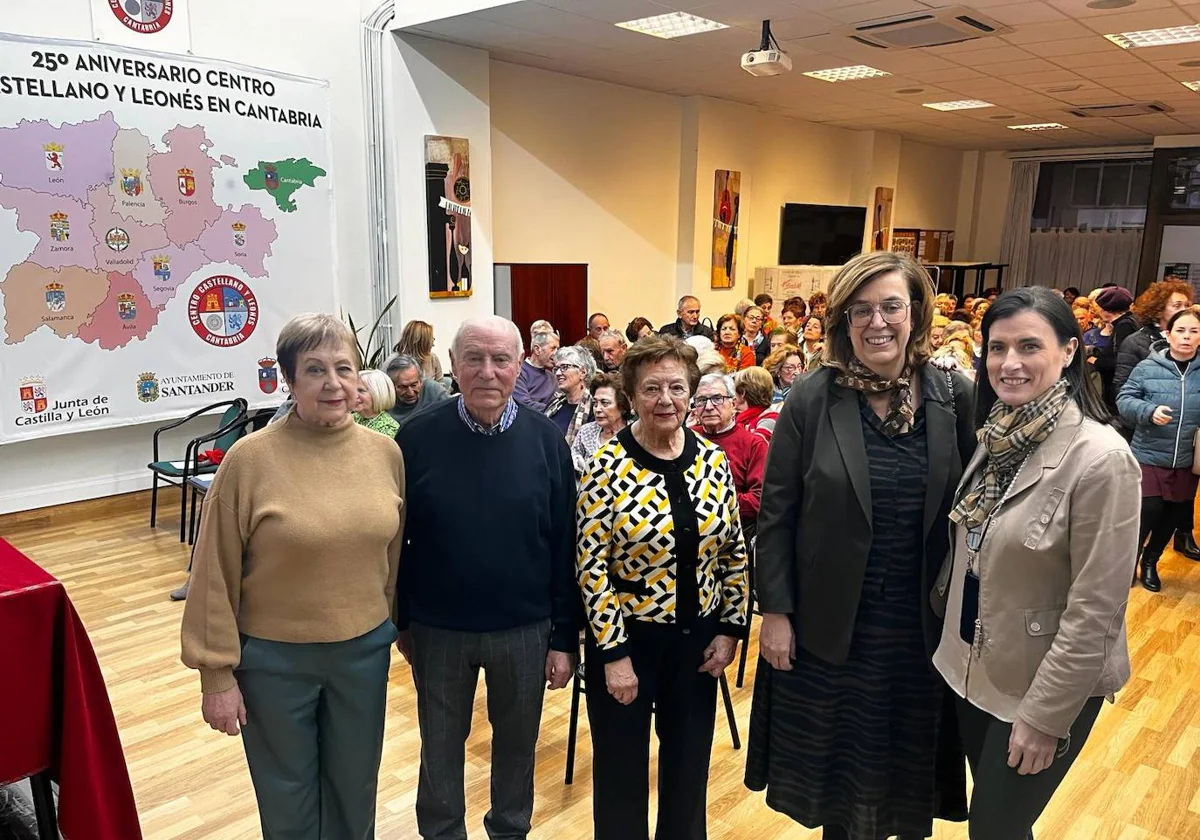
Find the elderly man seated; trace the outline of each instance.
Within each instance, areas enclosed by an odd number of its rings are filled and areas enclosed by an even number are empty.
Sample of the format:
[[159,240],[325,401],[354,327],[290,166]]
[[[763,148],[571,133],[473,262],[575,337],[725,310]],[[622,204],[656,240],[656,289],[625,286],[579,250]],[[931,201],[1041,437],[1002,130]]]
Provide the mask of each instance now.
[[710,374],[702,377],[693,400],[694,416],[698,416],[699,424],[692,429],[724,450],[728,458],[737,496],[743,531],[747,540],[754,536],[762,493],[762,484],[768,448],[767,442],[734,420],[735,388],[733,377],[719,374]]
[[412,356],[401,354],[394,354],[384,363],[383,370],[395,385],[396,402],[389,412],[401,427],[419,413],[429,407],[449,398],[449,393],[443,385],[434,380],[424,377],[420,363]]
[[626,337],[620,332],[613,330],[605,330],[598,339],[603,358],[603,367],[605,372],[615,372],[620,370],[627,348]]

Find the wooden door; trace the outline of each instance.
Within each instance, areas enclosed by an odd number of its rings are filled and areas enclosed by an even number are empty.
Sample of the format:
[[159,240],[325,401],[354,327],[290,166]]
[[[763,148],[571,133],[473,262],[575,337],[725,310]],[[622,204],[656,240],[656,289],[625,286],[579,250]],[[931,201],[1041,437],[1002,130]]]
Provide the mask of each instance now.
[[549,320],[559,332],[562,346],[573,344],[586,335],[587,308],[587,264],[509,264],[511,283],[511,318],[521,331],[523,338],[528,342],[530,324],[541,319]]

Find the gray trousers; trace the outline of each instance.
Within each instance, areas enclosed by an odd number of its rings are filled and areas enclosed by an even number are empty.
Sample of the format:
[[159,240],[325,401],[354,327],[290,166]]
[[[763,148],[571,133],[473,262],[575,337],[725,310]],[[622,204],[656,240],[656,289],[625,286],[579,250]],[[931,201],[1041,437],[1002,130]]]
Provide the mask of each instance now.
[[548,621],[506,631],[470,633],[438,629],[413,623],[410,629],[421,742],[421,763],[416,805],[417,829],[424,840],[467,840],[464,783],[465,743],[469,734],[479,670],[483,668],[487,692],[487,711],[492,730],[490,808],[483,822],[490,840],[524,840],[530,831],[534,796],[534,759],[543,703],[550,625]]
[[376,795],[384,729],[390,650],[397,633],[388,619],[372,631],[349,641],[319,644],[290,644],[243,636],[241,662],[235,673],[246,706],[248,723],[243,729],[243,742],[259,808],[264,840],[371,840],[375,835]]

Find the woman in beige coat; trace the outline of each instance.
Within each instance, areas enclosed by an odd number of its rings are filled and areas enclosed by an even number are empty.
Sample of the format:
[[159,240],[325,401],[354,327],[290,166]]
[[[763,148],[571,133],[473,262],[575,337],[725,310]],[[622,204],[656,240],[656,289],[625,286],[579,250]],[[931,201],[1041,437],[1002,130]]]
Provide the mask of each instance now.
[[1025,839],[1080,751],[1104,702],[1126,683],[1130,674],[1124,614],[1138,543],[1140,469],[1122,437],[1107,423],[1108,414],[1085,373],[1080,332],[1066,303],[1044,288],[1012,290],[999,298],[983,318],[983,353],[975,420],[980,444],[960,483],[953,512],[953,550],[933,593],[934,605],[947,613],[934,664],[959,696],[959,724],[975,784],[970,811],[971,840]]

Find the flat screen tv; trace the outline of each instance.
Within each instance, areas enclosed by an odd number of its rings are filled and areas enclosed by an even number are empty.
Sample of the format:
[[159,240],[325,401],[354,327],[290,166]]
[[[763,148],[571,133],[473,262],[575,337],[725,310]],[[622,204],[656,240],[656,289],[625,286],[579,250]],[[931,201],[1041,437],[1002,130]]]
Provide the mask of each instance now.
[[841,265],[862,251],[866,220],[866,208],[788,203],[782,206],[781,215],[779,257],[779,265]]

